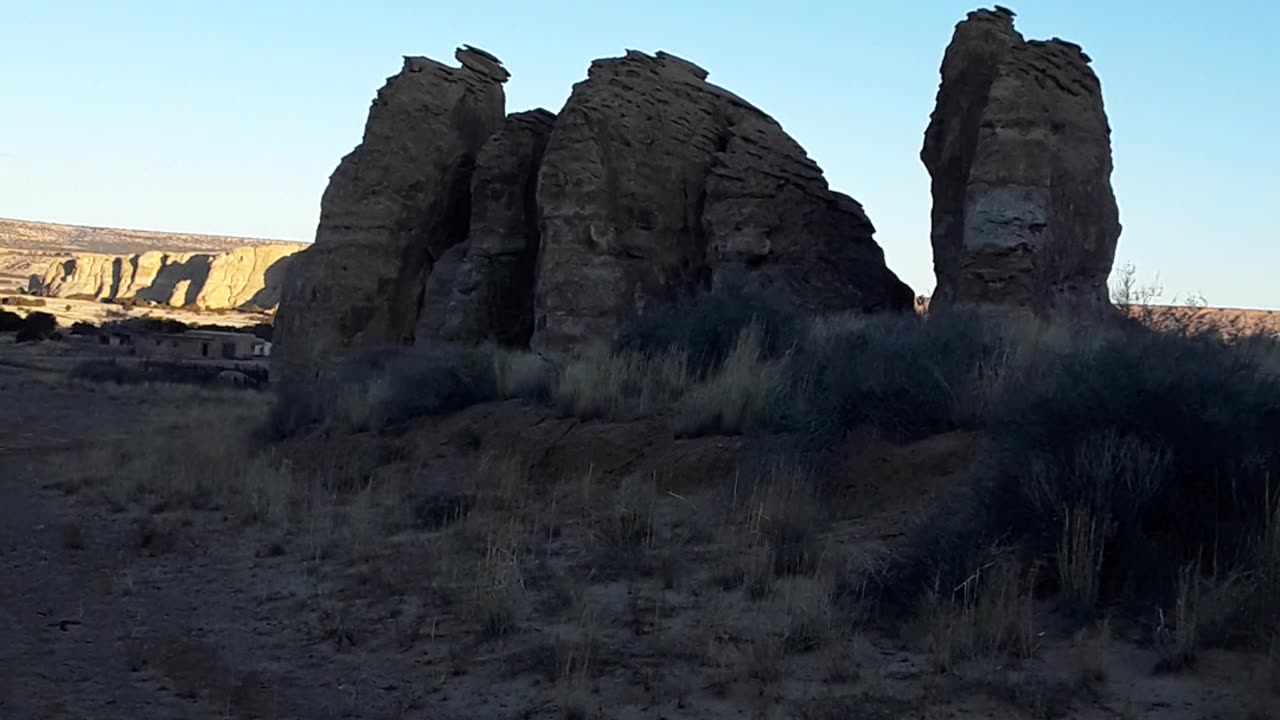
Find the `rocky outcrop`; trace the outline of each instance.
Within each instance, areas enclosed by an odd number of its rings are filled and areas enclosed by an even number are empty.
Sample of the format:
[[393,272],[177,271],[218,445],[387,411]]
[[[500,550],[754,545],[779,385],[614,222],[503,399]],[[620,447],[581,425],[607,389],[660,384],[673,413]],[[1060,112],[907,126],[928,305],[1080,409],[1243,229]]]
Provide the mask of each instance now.
[[471,188],[469,236],[467,242],[449,251],[457,257],[437,265],[428,279],[417,336],[438,337],[453,341],[472,342],[491,340],[507,345],[527,345],[533,330],[533,298],[539,243],[539,226],[535,195],[537,175],[556,115],[543,109],[509,115],[502,129],[485,144],[477,159]]
[[356,346],[413,341],[426,278],[445,251],[467,238],[472,170],[481,146],[505,121],[504,83],[509,75],[495,57],[466,46],[456,53],[459,69],[426,58],[406,56],[402,72],[388,79],[372,103],[361,144],[339,163],[322,198],[315,244],[301,255],[286,278],[275,331],[280,350],[272,359],[284,379],[304,380],[315,377],[321,367]]
[[738,97],[705,81],[708,73],[679,57],[638,53],[594,62],[559,116],[540,110],[503,116],[502,84],[508,74],[492,55],[467,47],[457,53],[461,69],[414,57],[382,88],[371,110],[362,143],[336,170],[323,198],[316,243],[300,257],[287,277],[277,321],[274,365],[285,382],[315,379],[325,366],[356,347],[437,340],[498,343],[560,350],[594,339],[608,340],[621,321],[656,304],[728,283],[765,286],[785,292],[808,310],[910,310],[914,295],[886,267],[871,224],[855,200],[830,190],[820,169],[774,120]]
[[533,344],[540,348],[566,348],[589,338],[608,338],[623,319],[676,296],[734,279],[788,290],[800,304],[814,310],[911,308],[912,292],[886,268],[881,250],[872,239],[873,227],[855,201],[830,191],[819,169],[773,119],[732,93],[706,82],[707,71],[664,52],[653,56],[631,50],[626,56],[595,61],[557,119],[539,175],[537,198],[542,226]]
[[1040,313],[1097,313],[1110,307],[1106,285],[1121,228],[1110,180],[1112,169],[1110,134],[1099,81],[1090,67],[1090,59],[1078,46],[1061,40],[1027,41],[1014,29],[1014,13],[998,6],[995,10],[977,10],[958,24],[941,66],[942,81],[921,156],[933,179],[932,239],[937,286],[931,301],[935,310],[959,303],[996,303],[1028,307]]
[[289,262],[304,246],[300,244],[265,244],[241,247],[221,253],[170,253],[151,251],[129,255],[80,254],[53,263],[35,285],[40,294],[51,297],[86,297],[102,300],[135,300],[172,306],[209,310],[270,310],[278,304],[282,277]]
[[723,150],[716,155],[707,184],[707,196],[702,222],[708,241],[708,261],[715,285],[729,283],[778,288],[812,312],[910,310],[914,301],[912,290],[887,269],[882,250],[873,239],[874,227],[860,204],[849,196],[829,190],[821,170],[775,122],[760,114],[749,114],[726,130]]

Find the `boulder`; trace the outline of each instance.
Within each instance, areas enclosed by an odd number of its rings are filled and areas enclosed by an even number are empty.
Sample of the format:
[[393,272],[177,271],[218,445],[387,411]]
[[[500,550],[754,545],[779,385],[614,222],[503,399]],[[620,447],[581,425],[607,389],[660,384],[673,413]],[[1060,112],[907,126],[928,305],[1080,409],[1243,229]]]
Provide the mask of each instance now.
[[535,197],[537,173],[556,115],[542,109],[511,114],[500,130],[488,140],[478,155],[471,185],[469,236],[467,242],[452,249],[434,269],[428,281],[416,337],[465,342],[494,341],[505,345],[526,346],[532,333],[533,319],[532,305],[539,240],[538,218]]
[[653,305],[721,283],[744,281],[786,290],[801,306],[816,310],[910,309],[913,295],[885,266],[882,252],[872,239],[873,227],[856,202],[829,189],[820,169],[772,118],[732,93],[706,82],[706,70],[670,54],[629,51],[624,57],[596,60],[556,120],[539,173],[536,199],[541,220],[541,247],[534,303],[535,328],[532,343],[536,349],[567,349],[591,338],[609,338],[623,320]]
[[930,301],[934,311],[965,302],[1023,306],[1042,314],[1094,314],[1111,309],[1107,284],[1121,227],[1110,181],[1112,162],[1109,128],[1099,82],[1080,46],[1060,40],[1026,41],[1014,28],[1014,13],[998,6],[993,10],[976,10],[957,26],[941,66],[941,83],[921,155],[932,178],[932,240],[937,287]]
[[475,159],[486,140],[502,127],[505,117],[505,70],[493,56],[471,47],[456,52],[459,69],[423,57],[406,57],[402,71],[388,80],[372,103],[361,144],[339,163],[323,196],[315,243],[297,257],[284,280],[276,327],[278,346],[273,363],[283,381],[304,381],[316,378],[320,370],[355,347],[413,341],[426,279],[434,265],[450,248],[466,239],[470,217],[469,196]]

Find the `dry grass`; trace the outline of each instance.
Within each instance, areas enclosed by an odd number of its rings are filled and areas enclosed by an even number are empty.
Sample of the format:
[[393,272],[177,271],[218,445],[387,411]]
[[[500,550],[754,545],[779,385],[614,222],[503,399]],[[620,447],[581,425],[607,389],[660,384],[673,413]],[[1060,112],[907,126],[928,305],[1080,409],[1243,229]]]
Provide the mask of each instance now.
[[525,610],[525,585],[522,570],[521,546],[513,531],[506,534],[496,534],[490,539],[483,555],[477,563],[473,577],[472,600],[466,607],[474,622],[478,624],[482,637],[495,638],[503,636],[515,630]]
[[1076,632],[1071,650],[1071,658],[1072,672],[1076,680],[1083,686],[1096,688],[1107,681],[1108,673],[1109,655],[1113,639],[1108,619],[1096,625]]
[[761,330],[757,324],[751,324],[740,334],[720,369],[690,390],[677,405],[673,428],[678,436],[695,436],[713,433],[728,434],[747,432],[766,426],[766,414],[779,406],[785,391],[785,359],[771,360],[766,358]]
[[1081,609],[1092,609],[1098,601],[1106,537],[1108,531],[1109,519],[1096,517],[1090,509],[1085,507],[1073,507],[1063,509],[1062,536],[1057,551],[1057,566],[1060,591],[1067,602]]
[[694,383],[686,357],[679,353],[650,356],[632,352],[614,353],[597,351],[566,360],[562,368],[553,393],[554,404],[564,413],[584,419],[601,418],[613,420],[633,419],[667,408],[682,396]]
[[936,588],[926,596],[921,616],[925,624],[931,660],[939,671],[950,672],[964,661],[1003,657],[1026,659],[1032,657],[1036,649],[1034,591],[1036,570],[1023,568],[1014,558],[997,553],[995,558],[958,587],[951,589]]
[[223,509],[245,523],[280,523],[287,517],[293,497],[293,484],[286,467],[254,445],[249,433],[266,413],[266,399],[256,393],[211,390],[186,386],[150,386],[147,390],[155,395],[162,410],[152,417],[150,424],[125,437],[106,438],[69,460],[68,474],[83,489],[120,510],[134,503],[145,503],[155,511],[170,509]]
[[731,492],[723,525],[719,532],[731,558],[722,571],[713,575],[712,582],[726,592],[742,587],[748,600],[759,601],[771,597],[781,577],[814,575],[821,569],[825,551],[823,534],[830,519],[823,506],[816,477],[809,469],[788,461],[778,461],[758,471],[759,476],[753,483],[739,478]]
[[803,653],[817,650],[828,645],[836,632],[836,615],[832,600],[832,590],[829,582],[825,578],[806,577],[802,578],[787,578],[781,582],[775,594],[776,611],[783,618],[782,637],[783,648],[789,653]]
[[651,556],[657,541],[655,521],[656,490],[652,482],[637,478],[626,478],[609,498],[605,499],[596,507],[587,506],[589,515],[586,520],[589,534],[588,543],[593,550],[593,571],[599,579],[612,579],[648,575],[654,569]]
[[825,551],[822,536],[829,519],[820,494],[819,479],[811,469],[790,461],[782,460],[770,465],[762,479],[753,486],[742,507],[747,532],[754,542],[768,548],[773,570],[779,576],[811,574],[820,567]]
[[[748,469],[731,490],[706,489],[694,499],[711,538],[691,543],[673,529],[674,501],[652,475],[629,475],[631,468],[603,473],[585,457],[581,476],[533,477],[540,460],[478,441],[466,452],[445,457],[422,425],[421,454],[396,459],[417,482],[440,470],[441,521],[397,532],[396,511],[403,511],[407,489],[380,468],[346,477],[304,477],[249,441],[246,432],[261,411],[249,394],[237,393],[234,402],[210,391],[179,387],[174,408],[144,440],[101,445],[87,464],[117,470],[91,482],[121,503],[146,502],[162,510],[138,526],[138,542],[148,553],[172,552],[186,543],[181,519],[188,508],[217,507],[243,522],[294,526],[306,539],[308,568],[355,560],[353,574],[390,576],[362,584],[360,602],[380,600],[384,582],[426,607],[433,642],[437,619],[449,643],[448,672],[478,676],[511,648],[537,644],[529,666],[550,684],[541,690],[565,717],[592,717],[604,700],[596,694],[621,653],[659,697],[669,674],[736,699],[744,678],[754,680],[764,704],[807,682],[854,683],[865,674],[855,657],[846,583],[829,554],[849,539],[825,496],[821,474],[791,459]],[[574,415],[615,419],[649,415],[673,407],[677,433],[746,432],[761,428],[782,387],[787,358],[766,359],[755,326],[746,327],[718,369],[699,379],[680,355],[594,354],[559,362],[526,353],[496,352],[493,365],[498,398],[549,398]],[[1039,652],[1034,590],[1038,570],[999,550],[967,580],[936,585],[922,617],[932,661],[941,671],[954,672],[967,663],[1027,659]],[[1039,551],[1070,604],[1091,609],[1103,602],[1102,571],[1114,517],[1074,498],[1044,492],[1042,498],[1056,513],[1048,544]],[[1208,617],[1217,615],[1198,570],[1187,570],[1167,623],[1169,656],[1193,660]],[[323,633],[343,647],[364,643],[371,621],[360,604],[327,589],[313,600]],[[1071,650],[1072,687],[1099,692],[1106,686],[1111,630],[1106,622],[1079,634]],[[1060,712],[1061,687],[1028,672],[993,682],[993,694],[1039,718]],[[985,404],[1007,390],[1010,367],[1030,373],[1023,356],[1011,351],[984,357],[963,413],[984,414]],[[1280,581],[1279,519],[1261,535],[1249,585],[1275,588]],[[861,317],[815,322],[813,336],[838,336],[864,327]],[[1271,702],[1277,660],[1273,650],[1269,676],[1260,670],[1253,693],[1260,708]],[[398,577],[410,546],[429,556],[406,577]],[[420,637],[417,626],[396,632],[409,647]],[[202,413],[180,406],[197,392]],[[350,423],[381,425],[379,418],[354,418]],[[703,495],[725,502],[707,511]],[[659,648],[651,656],[633,651],[636,646]],[[360,441],[410,442],[362,435]]]
[[550,394],[552,388],[555,384],[556,368],[553,362],[535,353],[498,348],[493,351],[495,375],[499,397],[507,399],[518,398],[537,400],[545,400]]
[[1249,677],[1245,695],[1250,720],[1280,720],[1280,634],[1273,638],[1269,651],[1255,662]]

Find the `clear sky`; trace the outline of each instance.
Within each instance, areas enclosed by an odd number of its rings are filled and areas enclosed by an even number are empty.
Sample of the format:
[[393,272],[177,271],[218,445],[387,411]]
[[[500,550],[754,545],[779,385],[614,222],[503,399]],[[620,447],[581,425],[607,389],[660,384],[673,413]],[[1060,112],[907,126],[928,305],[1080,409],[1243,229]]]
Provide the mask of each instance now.
[[[977,0],[779,1],[648,0],[622,3],[587,1],[352,0],[187,2],[183,0],[0,0],[0,217],[124,227],[311,240],[321,194],[335,163],[359,141],[370,99],[407,53],[451,61],[454,47],[466,42],[496,53],[514,75],[507,86],[508,111],[540,107],[558,110],[593,58],[620,55],[625,48],[672,51],[709,69],[710,77],[776,117],[824,168],[832,185],[864,203],[892,268],[920,294],[932,291],[929,178],[918,156],[939,79],[938,66],[953,28]],[[1005,0],[1027,38],[1063,37],[1085,46],[1101,79],[1113,130],[1114,182],[1124,227],[1117,262],[1133,262],[1145,281],[1158,274],[1167,294],[1201,292],[1212,305],[1280,308],[1280,47],[1280,4],[1269,0],[1053,0]]]

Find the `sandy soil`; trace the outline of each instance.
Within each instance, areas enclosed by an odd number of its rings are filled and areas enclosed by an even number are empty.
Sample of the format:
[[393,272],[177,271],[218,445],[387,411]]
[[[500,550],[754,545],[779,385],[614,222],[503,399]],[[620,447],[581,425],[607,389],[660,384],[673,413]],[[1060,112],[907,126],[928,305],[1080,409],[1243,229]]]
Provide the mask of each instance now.
[[[784,644],[775,631],[811,609],[803,600],[816,579],[780,578],[758,599],[730,572],[742,559],[736,481],[746,443],[740,438],[672,439],[659,423],[584,423],[518,402],[475,407],[447,419],[422,422],[403,435],[294,440],[266,451],[290,469],[288,493],[302,493],[285,520],[251,522],[216,492],[180,504],[155,493],[110,500],[121,475],[157,467],[216,484],[240,465],[208,461],[197,443],[256,413],[264,399],[254,392],[76,385],[53,363],[29,354],[19,363],[0,363],[0,484],[0,718],[932,718],[1061,717],[1246,718],[1256,657],[1208,652],[1192,672],[1155,675],[1156,652],[1119,630],[1105,643],[1062,632],[1047,608],[1033,607],[1030,658],[984,657],[941,668],[920,627],[887,628],[826,613],[814,644]],[[900,448],[869,438],[852,438],[822,535],[823,563],[852,564],[890,552],[926,506],[944,501],[972,460],[978,436],[951,433]],[[639,541],[611,543],[620,509],[640,507],[646,521]],[[154,456],[150,466],[115,454],[120,446]],[[465,498],[468,512],[437,513],[452,498]],[[1081,680],[1081,667],[1099,669],[1091,680]]]

